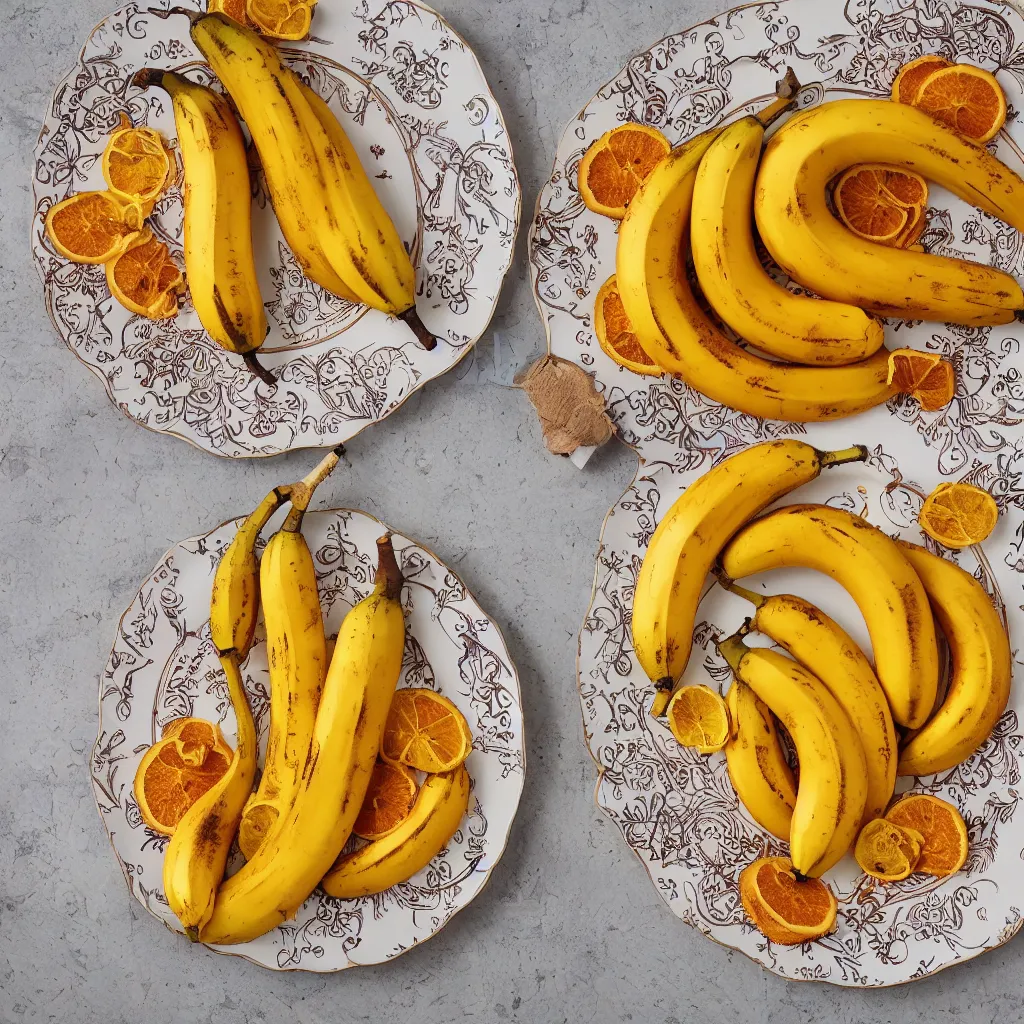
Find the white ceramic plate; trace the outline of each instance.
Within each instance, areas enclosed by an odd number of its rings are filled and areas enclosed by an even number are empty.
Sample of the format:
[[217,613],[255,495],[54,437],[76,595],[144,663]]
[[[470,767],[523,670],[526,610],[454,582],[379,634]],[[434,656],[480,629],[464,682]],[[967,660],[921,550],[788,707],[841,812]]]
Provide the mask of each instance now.
[[[503,852],[523,787],[525,746],[518,676],[498,626],[484,613],[458,577],[425,548],[396,533],[393,543],[406,580],[402,598],[407,620],[406,652],[399,686],[427,686],[454,700],[470,724],[475,744],[466,765],[473,782],[469,811],[449,846],[411,880],[375,897],[332,899],[317,891],[303,904],[296,917],[251,943],[213,948],[273,969],[327,972],[390,960],[434,935],[478,894]],[[225,682],[209,637],[209,600],[216,563],[243,520],[227,522],[205,535],[178,543],[160,560],[123,616],[100,686],[100,722],[91,768],[97,806],[132,894],[171,930],[181,930],[161,891],[163,852],[169,840],[144,826],[131,787],[141,758],[169,720],[190,714],[220,723],[229,743],[234,744],[235,726]],[[386,528],[366,512],[342,509],[308,513],[302,528],[314,557],[327,634],[334,637],[348,608],[371,592],[376,560],[375,540]],[[268,725],[268,673],[265,638],[261,618],[256,641],[242,670],[264,749]]]
[[[660,128],[673,144],[762,105],[789,64],[805,87],[803,105],[847,95],[885,96],[900,65],[926,51],[994,69],[1014,112],[995,149],[1000,157],[1021,173],[1024,132],[1014,113],[1024,108],[1024,18],[1009,5],[984,2],[933,11],[888,0],[866,5],[786,0],[742,7],[658,42],[604,86],[569,125],[560,142],[551,179],[541,192],[529,243],[533,282],[551,351],[593,370],[620,435],[642,458],[636,479],[612,510],[603,528],[592,602],[579,640],[578,680],[588,746],[600,770],[596,801],[618,826],[673,912],[714,940],[739,950],[781,976],[855,986],[886,986],[925,976],[1008,941],[1021,927],[1020,863],[1024,853],[1024,808],[1019,807],[1024,701],[1017,678],[1009,706],[990,741],[964,765],[939,777],[917,780],[915,788],[940,794],[961,807],[970,828],[971,854],[964,872],[943,881],[920,877],[870,890],[850,857],[826,876],[841,900],[838,932],[820,942],[789,948],[769,943],[746,922],[738,897],[737,874],[762,851],[781,848],[739,808],[722,756],[697,757],[677,747],[667,728],[647,715],[652,688],[633,656],[630,622],[635,576],[656,523],[688,484],[722,458],[757,440],[795,434],[824,449],[865,442],[872,451],[871,464],[832,472],[787,500],[827,500],[862,513],[888,532],[920,540],[915,518],[923,496],[942,480],[968,479],[992,491],[1001,507],[1001,521],[979,557],[971,550],[958,559],[1004,601],[1015,649],[1024,628],[1021,597],[1024,556],[1024,383],[1019,367],[1024,324],[981,330],[931,323],[888,325],[890,343],[942,352],[957,366],[957,395],[941,413],[924,413],[908,398],[839,423],[806,426],[762,421],[719,406],[675,380],[640,377],[618,367],[601,352],[591,329],[594,295],[614,269],[616,224],[586,210],[576,189],[576,166],[590,143],[619,122],[641,121]],[[1024,275],[1024,245],[1018,233],[933,186],[926,245],[933,252],[964,255]],[[683,680],[727,687],[727,670],[712,646],[715,634],[734,632],[750,608],[715,590],[701,606],[695,649]],[[754,581],[768,592],[796,591],[824,606],[869,646],[857,609],[829,582],[810,573],[780,573]]]
[[[317,6],[310,40],[281,48],[287,60],[326,99],[343,124],[413,256],[417,271],[417,311],[440,342],[432,353],[421,348],[405,323],[330,295],[304,278],[284,242],[259,175],[254,196],[254,236],[270,332],[259,357],[279,380],[276,389],[258,380],[205,334],[190,303],[171,321],[153,322],[131,314],[110,297],[102,267],[73,264],[54,252],[42,228],[48,207],[78,191],[105,187],[100,160],[107,136],[124,112],[134,124],[149,124],[174,140],[174,120],[168,99],[160,89],[139,90],[128,83],[142,66],[176,69],[207,84],[212,77],[189,37],[185,16],[157,17],[135,2],[117,10],[93,30],[75,67],[59,85],[46,115],[34,158],[32,246],[52,322],[67,346],[102,380],[112,402],[126,415],[150,429],[184,438],[207,452],[230,457],[269,456],[294,448],[334,446],[395,410],[417,388],[450,369],[469,351],[490,321],[511,256],[520,213],[520,191],[502,115],[469,46],[438,13],[414,0],[384,0],[372,5],[323,2]],[[180,260],[182,241],[181,166],[177,181],[158,204],[150,224]],[[176,3],[160,0],[151,6],[165,10]],[[185,6],[204,7],[204,0],[182,0]]]

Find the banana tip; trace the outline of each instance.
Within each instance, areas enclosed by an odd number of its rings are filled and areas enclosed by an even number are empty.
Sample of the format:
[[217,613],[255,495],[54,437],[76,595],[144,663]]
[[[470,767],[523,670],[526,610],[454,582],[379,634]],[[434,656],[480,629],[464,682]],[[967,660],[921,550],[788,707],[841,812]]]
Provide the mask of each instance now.
[[196,926],[188,926],[184,929],[186,935],[191,942],[196,943],[200,941],[199,932],[199,928]]

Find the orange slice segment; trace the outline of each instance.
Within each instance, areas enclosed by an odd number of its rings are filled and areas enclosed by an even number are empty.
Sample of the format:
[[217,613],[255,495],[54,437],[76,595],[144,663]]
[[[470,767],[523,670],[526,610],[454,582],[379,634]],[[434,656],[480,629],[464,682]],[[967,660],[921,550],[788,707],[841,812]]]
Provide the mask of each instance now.
[[756,860],[740,873],[739,886],[742,905],[755,926],[769,939],[780,944],[793,945],[822,937],[835,929],[837,910],[837,901],[827,885],[819,879],[798,880],[787,857],[773,857]]
[[968,64],[958,64],[951,67],[939,70],[928,76],[921,84],[913,101],[914,106],[971,140],[980,144],[990,141],[1004,125],[1007,112],[1006,96],[994,76],[987,71]]
[[656,165],[670,150],[669,142],[659,130],[641,124],[629,123],[618,127],[604,134],[589,147],[579,165],[578,174],[578,185],[581,197],[587,207],[597,213],[616,219],[624,217],[629,203]]
[[140,763],[134,782],[134,795],[144,822],[153,830],[170,836],[180,820],[193,803],[226,773],[233,757],[233,751],[227,744],[217,725],[198,718],[182,718],[174,721],[165,729],[161,739],[151,746]]
[[860,237],[882,244],[895,246],[922,211],[928,196],[927,184],[923,178],[912,172],[881,164],[860,164],[846,170],[837,181],[833,193],[836,209],[843,224]]
[[641,346],[632,328],[619,294],[615,274],[602,285],[596,297],[594,320],[595,333],[602,351],[621,366],[637,374],[661,376],[662,371]]
[[982,542],[991,534],[998,520],[999,508],[989,492],[970,484],[946,482],[940,484],[928,495],[921,509],[918,522],[923,531],[946,547],[958,549]]
[[704,685],[689,685],[678,690],[669,703],[666,712],[669,726],[675,739],[683,746],[694,747],[700,754],[709,754],[722,750],[729,738],[730,724],[728,708],[722,697],[715,691]]
[[137,202],[108,191],[91,191],[78,193],[50,208],[45,219],[45,230],[51,242],[61,255],[75,262],[93,264],[105,263],[122,253],[138,235],[143,223],[143,211]]
[[472,736],[465,718],[452,702],[437,692],[422,687],[396,690],[385,727],[380,752],[385,759],[430,773],[448,772],[464,762],[472,750]]
[[912,830],[921,835],[923,840],[920,857],[915,867],[915,871],[939,877],[944,877],[960,870],[966,860],[968,852],[968,835],[965,823],[959,811],[952,804],[931,795],[917,794],[905,797],[894,804],[885,816],[887,820],[908,830]]
[[408,816],[416,799],[417,787],[415,774],[407,767],[378,760],[374,767],[367,792],[353,828],[355,835],[368,840],[380,839],[395,830]]
[[903,393],[909,394],[917,400],[923,411],[935,411],[948,405],[955,393],[955,375],[952,364],[937,354],[908,349],[898,349],[891,353],[888,360],[888,383]]
[[883,818],[878,818],[867,823],[861,830],[856,841],[854,852],[855,858],[863,871],[870,876],[886,882],[904,880],[913,872],[920,858],[923,842],[921,834],[911,829],[902,827]]
[[246,0],[209,0],[207,7],[208,13],[221,13],[235,21],[250,28],[254,27],[246,13]]
[[270,38],[286,40],[300,40],[307,36],[310,28],[313,4],[302,0],[246,0],[245,13],[257,32]]
[[150,319],[165,319],[176,316],[178,311],[178,298],[184,290],[184,279],[180,270],[171,258],[167,245],[157,240],[147,228],[127,250],[106,265],[107,282],[113,296],[130,311]]
[[939,55],[923,55],[902,66],[894,81],[891,92],[891,100],[908,104],[912,104],[922,84],[935,72],[952,66],[951,62]]
[[173,159],[162,136],[155,130],[146,126],[122,128],[114,131],[109,138],[102,157],[102,171],[105,180],[112,191],[138,201],[146,210],[151,211],[154,203],[165,190],[170,180]]

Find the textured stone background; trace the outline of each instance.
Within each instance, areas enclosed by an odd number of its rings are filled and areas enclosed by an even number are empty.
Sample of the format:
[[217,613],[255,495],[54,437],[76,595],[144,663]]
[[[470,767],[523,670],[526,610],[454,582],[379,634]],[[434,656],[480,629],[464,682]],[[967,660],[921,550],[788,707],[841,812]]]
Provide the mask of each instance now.
[[[974,1022],[1019,1020],[1024,987],[1018,942],[913,986],[877,993],[784,982],[685,927],[665,908],[641,866],[593,805],[594,768],[585,750],[574,684],[575,637],[588,600],[598,531],[605,512],[633,475],[634,456],[616,444],[598,454],[583,473],[543,452],[535,419],[521,393],[492,383],[495,339],[504,365],[540,350],[543,336],[526,277],[525,231],[492,328],[473,363],[432,384],[349,447],[354,468],[337,472],[321,493],[324,503],[361,506],[425,543],[459,571],[506,633],[523,682],[529,751],[526,791],[505,857],[479,899],[436,938],[388,966],[329,976],[277,974],[191,946],[163,929],[130,898],[96,813],[86,765],[96,729],[96,683],[120,615],[140,581],[170,544],[243,512],[274,483],[304,473],[310,454],[233,465],[134,426],[110,406],[98,382],[78,365],[49,327],[28,248],[31,155],[46,104],[92,26],[110,10],[115,0],[0,0],[0,306],[0,645],[6,670],[0,678],[0,1019],[6,1022],[355,1022],[450,1024],[461,1021],[679,1024],[692,1021]],[[564,123],[627,58],[661,36],[711,15],[723,0],[631,4],[616,0],[438,0],[438,6],[476,49],[509,124],[522,182],[527,223]]]

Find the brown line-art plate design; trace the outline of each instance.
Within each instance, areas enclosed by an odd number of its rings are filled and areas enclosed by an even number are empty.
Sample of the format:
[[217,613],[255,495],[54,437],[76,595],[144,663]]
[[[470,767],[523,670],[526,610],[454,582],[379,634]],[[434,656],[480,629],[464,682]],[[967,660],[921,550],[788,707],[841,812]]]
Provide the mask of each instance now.
[[[525,750],[519,678],[498,625],[483,611],[457,575],[416,542],[395,533],[394,544],[406,581],[402,597],[407,623],[406,649],[399,687],[431,687],[451,699],[468,719],[475,743],[466,764],[473,783],[469,810],[450,845],[411,880],[375,897],[334,899],[317,890],[290,920],[252,943],[212,948],[276,970],[337,971],[353,966],[386,962],[436,934],[480,892],[503,853],[524,783]],[[220,723],[229,743],[234,744],[235,726],[225,681],[209,636],[209,601],[216,564],[241,523],[240,518],[171,547],[149,575],[120,621],[110,657],[101,675],[98,734],[90,764],[97,807],[132,895],[171,930],[182,932],[162,893],[162,862],[168,838],[152,831],[143,823],[131,789],[137,766],[168,720],[193,715]],[[308,512],[302,528],[314,558],[327,635],[334,637],[348,608],[372,591],[377,539],[386,527],[371,515],[350,508]],[[260,736],[262,761],[269,721],[269,684],[265,637],[261,618],[256,641],[242,669]],[[228,871],[242,863],[236,850]]]
[[[489,323],[511,259],[520,210],[520,188],[502,115],[471,48],[437,12],[414,0],[381,0],[371,5],[320,4],[309,40],[282,48],[287,62],[327,100],[353,141],[417,266],[417,311],[440,341],[433,353],[419,347],[405,323],[332,295],[304,278],[281,235],[259,172],[254,175],[254,237],[270,331],[260,357],[278,379],[276,388],[254,378],[237,356],[221,349],[206,335],[189,301],[174,320],[152,322],[128,312],[110,297],[102,268],[71,263],[54,251],[41,226],[50,206],[77,191],[104,187],[100,161],[107,136],[125,113],[135,125],[149,124],[173,142],[175,135],[171,105],[160,89],[140,90],[129,84],[133,72],[143,66],[173,68],[208,85],[212,76],[189,38],[186,17],[154,17],[148,9],[176,6],[171,0],[122,6],[93,29],[75,66],[57,87],[45,117],[34,157],[31,244],[51,322],[67,346],[101,381],[119,411],[147,428],[179,437],[212,454],[237,458],[271,456],[291,449],[334,446],[388,415],[424,384],[449,370],[470,351]],[[176,181],[158,203],[149,224],[181,263],[182,245],[181,161]]]
[[[1024,730],[1020,640],[1024,632],[1024,381],[1020,369],[1024,324],[977,329],[943,324],[890,322],[887,343],[940,352],[957,367],[957,393],[946,410],[926,414],[904,397],[845,422],[804,426],[760,420],[720,406],[674,379],[641,377],[615,365],[600,349],[593,332],[593,299],[615,268],[616,224],[585,209],[576,187],[576,167],[591,142],[620,122],[639,121],[659,128],[673,144],[761,106],[789,65],[804,85],[803,106],[842,96],[886,96],[901,64],[925,52],[968,61],[993,70],[1008,96],[1011,117],[992,146],[1004,162],[1023,171],[1024,18],[1014,6],[986,1],[932,10],[885,0],[865,5],[784,0],[740,7],[664,39],[635,57],[588,102],[563,133],[550,178],[539,197],[528,245],[533,287],[551,351],[593,371],[621,439],[640,456],[637,476],[606,517],[599,544],[593,595],[579,639],[577,679],[587,746],[598,767],[597,804],[616,824],[673,913],[708,936],[787,978],[861,987],[889,986],[924,977],[1004,943],[1022,927],[1024,814],[1020,801]],[[636,575],[655,525],[687,485],[723,458],[753,442],[796,435],[825,450],[863,442],[872,453],[868,464],[830,472],[786,501],[826,501],[858,512],[887,532],[922,542],[916,521],[922,498],[943,480],[966,480],[991,490],[1001,509],[1000,525],[984,545],[955,555],[992,593],[1008,622],[1017,676],[1009,706],[990,740],[966,763],[939,776],[901,783],[949,799],[962,809],[970,831],[971,853],[965,871],[942,881],[915,875],[903,882],[871,888],[850,856],[826,876],[840,899],[839,930],[821,941],[790,948],[770,943],[746,921],[738,897],[738,871],[764,851],[782,852],[784,846],[759,828],[738,804],[721,753],[705,758],[682,749],[649,713],[651,686],[633,656],[630,621]],[[925,245],[931,252],[962,255],[1024,276],[1022,235],[932,185]],[[683,680],[727,688],[729,674],[712,641],[739,628],[750,607],[714,587],[701,604],[693,654]],[[752,578],[767,593],[794,591],[820,604],[868,646],[858,610],[835,584],[812,573],[785,572]]]

